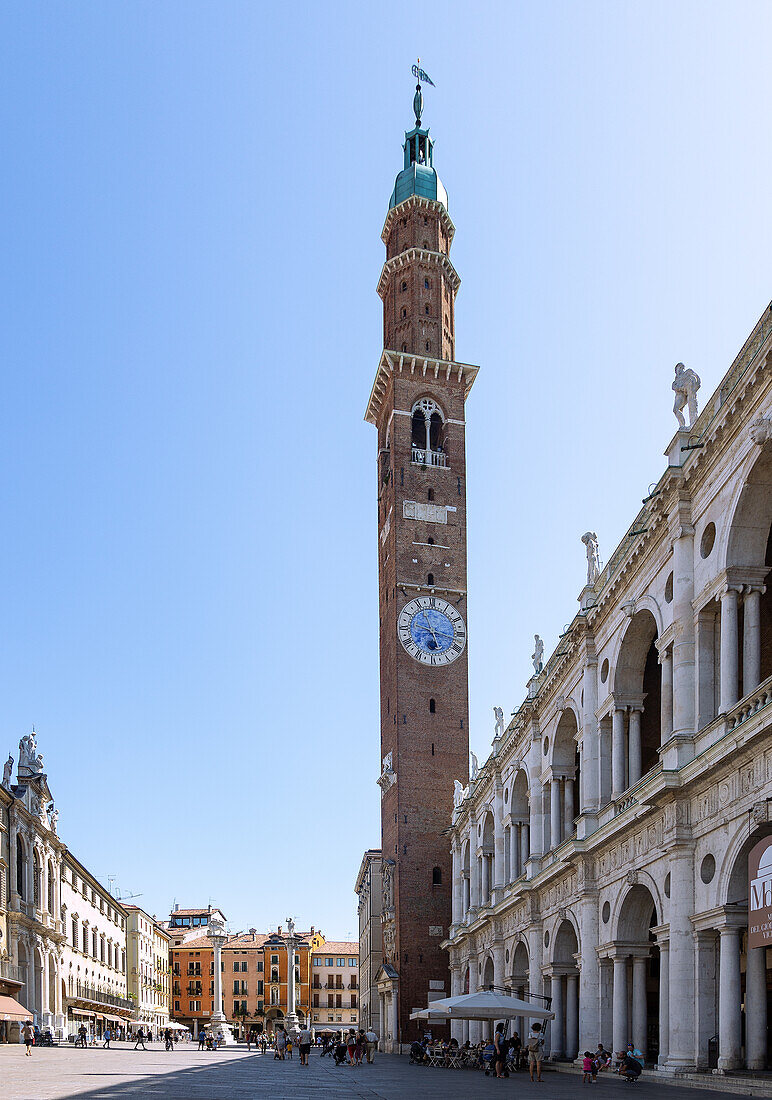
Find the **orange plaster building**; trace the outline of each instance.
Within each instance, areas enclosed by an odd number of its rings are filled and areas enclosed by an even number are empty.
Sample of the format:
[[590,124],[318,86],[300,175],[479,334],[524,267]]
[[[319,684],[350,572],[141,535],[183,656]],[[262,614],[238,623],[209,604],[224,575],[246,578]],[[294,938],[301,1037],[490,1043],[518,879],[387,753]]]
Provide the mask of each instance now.
[[189,1027],[193,1036],[197,1036],[200,1030],[207,1025],[214,1009],[214,973],[213,969],[214,951],[212,942],[205,935],[170,947],[171,980],[172,984],[170,1018],[183,1025]]

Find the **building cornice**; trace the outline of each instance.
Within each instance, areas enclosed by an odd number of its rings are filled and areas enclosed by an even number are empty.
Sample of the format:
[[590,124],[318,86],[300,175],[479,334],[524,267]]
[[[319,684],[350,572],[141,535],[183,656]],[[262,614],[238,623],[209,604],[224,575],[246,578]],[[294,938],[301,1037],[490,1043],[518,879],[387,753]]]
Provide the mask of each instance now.
[[464,385],[464,397],[468,396],[479,370],[478,366],[451,361],[434,359],[416,354],[404,353],[385,349],[382,353],[366,410],[364,419],[369,423],[377,425],[382,403],[392,377],[396,375],[405,375],[416,376],[433,380],[455,381]]
[[383,243],[387,244],[395,221],[417,208],[437,214],[441,224],[448,237],[449,244],[452,243],[455,232],[455,226],[442,202],[414,194],[396,206],[390,209],[385,220],[381,236]]
[[455,295],[458,291],[461,283],[460,278],[448,256],[444,253],[423,248],[413,247],[400,253],[384,263],[377,287],[377,291],[382,300],[386,297],[389,279],[402,269],[410,267],[416,263],[432,264],[440,268],[450,284]]

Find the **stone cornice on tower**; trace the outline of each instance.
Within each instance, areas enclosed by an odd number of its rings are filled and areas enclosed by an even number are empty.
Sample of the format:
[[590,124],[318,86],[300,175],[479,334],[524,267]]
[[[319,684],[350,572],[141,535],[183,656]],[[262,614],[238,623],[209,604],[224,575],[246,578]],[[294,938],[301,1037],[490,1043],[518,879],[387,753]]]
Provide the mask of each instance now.
[[384,349],[380,361],[367,406],[364,419],[373,425],[377,425],[383,398],[392,375],[397,374],[418,375],[436,380],[442,378],[448,381],[453,377],[464,384],[466,397],[469,393],[479,370],[479,366],[450,361],[439,360],[415,354],[405,353]]
[[413,262],[424,263],[431,263],[440,267],[451,286],[455,295],[458,291],[461,280],[448,256],[444,253],[417,247],[413,247],[395,256],[384,264],[377,287],[377,291],[382,300],[386,296],[389,278],[396,272],[405,267],[409,267]]
[[386,245],[395,221],[416,209],[420,209],[437,214],[441,224],[448,236],[448,241],[451,245],[455,232],[455,227],[444,204],[438,200],[434,200],[418,195],[412,195],[398,205],[390,209],[386,218],[381,236],[382,240]]

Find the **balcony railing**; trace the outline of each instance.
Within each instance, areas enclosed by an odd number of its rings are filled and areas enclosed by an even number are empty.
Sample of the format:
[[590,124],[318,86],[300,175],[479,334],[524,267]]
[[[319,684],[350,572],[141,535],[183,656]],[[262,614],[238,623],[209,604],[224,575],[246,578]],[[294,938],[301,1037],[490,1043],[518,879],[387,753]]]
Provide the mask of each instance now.
[[16,965],[7,960],[0,960],[0,977],[14,982],[25,983],[24,968]]
[[443,452],[423,449],[412,445],[412,462],[416,464],[442,468],[449,468],[449,463],[447,455]]
[[70,983],[70,998],[98,1003],[128,1010],[132,1010],[134,1006],[132,1001],[97,989],[80,982]]

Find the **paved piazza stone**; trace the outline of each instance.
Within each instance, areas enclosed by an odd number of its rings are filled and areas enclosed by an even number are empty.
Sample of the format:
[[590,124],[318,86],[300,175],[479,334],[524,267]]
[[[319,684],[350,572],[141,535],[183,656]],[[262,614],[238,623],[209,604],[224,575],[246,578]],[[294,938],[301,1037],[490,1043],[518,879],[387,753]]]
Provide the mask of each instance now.
[[[310,1067],[302,1068],[297,1057],[283,1063],[241,1047],[217,1052],[198,1052],[196,1045],[183,1044],[168,1054],[160,1046],[134,1052],[132,1044],[116,1044],[109,1052],[102,1049],[42,1048],[34,1050],[32,1058],[25,1058],[23,1046],[0,1046],[0,1096],[5,1100],[66,1100],[72,1098],[99,1100],[244,1100],[266,1095],[271,1100],[317,1100],[357,1098],[364,1100],[395,1100],[403,1098],[426,1100],[470,1100],[502,1094],[520,1097],[533,1094],[543,1100],[560,1100],[574,1096],[581,1085],[581,1074],[546,1072],[543,1084],[531,1084],[526,1073],[520,1073],[501,1083],[476,1071],[454,1071],[410,1066],[408,1056],[377,1055],[374,1065],[355,1068],[335,1066],[331,1059],[312,1055]],[[731,1099],[738,1094],[668,1086],[647,1079],[635,1087],[636,1092],[671,1100],[699,1100],[706,1097]],[[595,1088],[601,1096],[611,1097],[626,1093],[629,1087],[615,1076],[603,1077]]]

